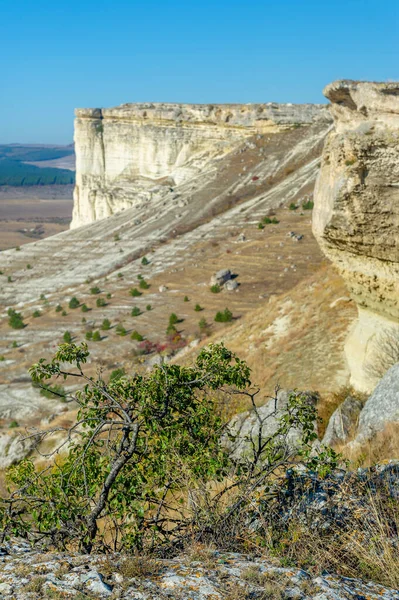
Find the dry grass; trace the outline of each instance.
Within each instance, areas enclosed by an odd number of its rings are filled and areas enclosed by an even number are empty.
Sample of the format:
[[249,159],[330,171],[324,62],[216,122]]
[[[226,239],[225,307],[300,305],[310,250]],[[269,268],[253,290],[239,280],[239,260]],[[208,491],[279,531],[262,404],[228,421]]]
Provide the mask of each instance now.
[[159,574],[161,567],[161,563],[152,557],[143,555],[127,557],[120,563],[119,571],[125,578],[130,579],[135,578],[142,579]]

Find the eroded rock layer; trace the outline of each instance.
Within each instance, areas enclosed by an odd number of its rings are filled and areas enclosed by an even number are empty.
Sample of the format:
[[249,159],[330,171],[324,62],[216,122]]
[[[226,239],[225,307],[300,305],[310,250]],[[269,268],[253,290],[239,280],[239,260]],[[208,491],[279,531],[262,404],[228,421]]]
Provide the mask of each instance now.
[[352,384],[359,389],[369,390],[375,382],[370,374],[373,358],[380,350],[375,340],[382,330],[399,333],[399,84],[344,81],[338,81],[327,86],[323,92],[332,103],[331,111],[335,121],[335,128],[329,135],[323,151],[322,164],[315,191],[315,208],[313,218],[313,230],[324,252],[338,268],[358,306],[359,316],[346,345],[346,352],[352,376]]
[[271,133],[280,131],[288,127],[308,125],[317,122],[327,122],[330,118],[324,105],[268,104],[231,105],[127,104],[108,109],[76,109],[75,144],[77,160],[77,169],[72,228],[98,220],[128,208],[139,207],[151,201],[156,201],[169,188],[200,177],[205,169],[209,170],[214,159],[222,158],[246,138],[257,133]]

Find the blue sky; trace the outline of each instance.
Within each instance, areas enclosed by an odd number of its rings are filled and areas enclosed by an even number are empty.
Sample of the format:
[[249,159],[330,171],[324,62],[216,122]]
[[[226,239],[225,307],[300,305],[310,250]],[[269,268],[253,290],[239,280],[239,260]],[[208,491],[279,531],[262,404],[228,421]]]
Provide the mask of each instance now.
[[109,106],[138,101],[166,101],[199,103],[248,102],[323,102],[322,87],[331,81],[343,78],[377,80],[399,79],[399,0],[253,0],[248,2],[232,0],[163,0],[68,0],[0,0],[0,142],[70,143],[73,135],[73,108],[78,107]]

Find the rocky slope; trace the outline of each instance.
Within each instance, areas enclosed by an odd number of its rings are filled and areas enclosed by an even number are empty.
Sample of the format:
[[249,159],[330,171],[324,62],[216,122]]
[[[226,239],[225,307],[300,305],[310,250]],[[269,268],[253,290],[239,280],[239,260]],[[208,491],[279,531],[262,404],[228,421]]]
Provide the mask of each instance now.
[[365,369],[379,350],[376,337],[382,330],[399,331],[399,85],[395,83],[376,83],[345,81],[338,81],[327,86],[323,92],[331,102],[331,111],[336,125],[329,135],[323,151],[322,164],[315,191],[315,206],[313,222],[313,230],[323,250],[337,267],[358,307],[358,320],[346,344],[346,353],[351,372],[351,382],[356,388],[367,391],[373,388],[375,381]]
[[187,556],[172,560],[155,560],[147,557],[137,558],[119,555],[103,556],[88,556],[62,553],[42,554],[29,551],[29,545],[21,544],[10,547],[11,554],[5,547],[0,558],[0,598],[17,600],[51,598],[57,599],[66,598],[94,600],[100,598],[139,600],[212,600],[291,599],[343,600],[365,598],[372,600],[398,600],[399,591],[370,582],[366,584],[358,579],[335,576],[327,573],[313,577],[301,569],[279,567],[266,560],[247,557],[241,554],[206,551],[198,556]]
[[130,104],[108,109],[76,109],[75,142],[77,161],[77,178],[75,192],[72,228],[80,226],[132,207],[140,208],[143,204],[156,201],[165,195],[168,189],[192,181],[215,169],[215,160],[223,157],[247,138],[256,134],[272,134],[294,126],[298,127],[318,123],[328,123],[330,118],[325,106],[321,105],[268,104],[227,105]]

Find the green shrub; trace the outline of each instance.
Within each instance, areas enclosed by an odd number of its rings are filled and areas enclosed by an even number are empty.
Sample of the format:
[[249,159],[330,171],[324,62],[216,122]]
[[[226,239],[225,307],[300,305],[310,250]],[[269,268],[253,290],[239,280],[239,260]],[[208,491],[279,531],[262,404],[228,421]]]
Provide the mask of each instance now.
[[134,330],[131,335],[131,339],[139,342],[144,340],[144,337],[136,330]]
[[271,218],[267,216],[266,218],[265,216],[262,222],[264,223],[262,224],[278,224],[279,222],[279,220],[275,217]]
[[58,304],[55,309],[56,312],[59,313],[57,312],[62,312],[63,309],[61,305]]
[[105,331],[110,330],[111,326],[111,323],[109,319],[105,318],[102,323],[101,328],[102,331]]
[[63,337],[63,341],[68,344],[72,342],[72,336],[71,334],[68,330],[64,332]]
[[216,313],[214,321],[218,322],[229,322],[233,320],[233,315],[231,311],[227,308],[225,308],[224,311],[220,311]]
[[111,381],[109,382],[116,381],[117,381],[126,375],[125,369],[123,368],[117,368],[111,372],[109,380]]
[[88,308],[86,304],[83,304],[81,307],[81,311],[85,313],[89,311],[90,309]]
[[18,246],[14,249],[17,251],[20,251],[21,250],[20,246]]
[[112,295],[109,291],[106,295],[107,300],[108,299],[111,299],[112,297]]
[[205,331],[209,326],[205,318],[201,318],[198,324],[199,326],[200,331]]
[[10,308],[8,311],[8,318],[9,316],[8,322],[9,326],[14,329],[23,329],[25,326],[21,313],[16,312],[15,310]]
[[68,313],[64,310],[63,309],[61,315],[64,316],[68,315],[66,314]]
[[118,278],[123,278],[123,275],[120,271],[117,275]]
[[12,344],[12,348],[18,348],[18,344],[17,341],[14,340]]
[[293,201],[291,204],[290,202],[289,209],[289,210],[294,211],[298,209],[298,207]]
[[146,309],[147,311],[151,311],[152,309],[152,308],[151,304],[147,304],[149,305],[146,305]]
[[264,227],[263,223],[259,222],[258,225],[258,229],[259,229],[263,230],[264,228]]
[[40,310],[35,310],[32,315],[35,319],[36,318],[40,317],[42,313],[41,312]]
[[177,330],[175,326],[173,324],[169,324],[166,330],[166,335],[168,336],[172,336],[176,334],[177,334]]
[[19,423],[15,420],[14,420],[9,424],[9,428],[15,428],[19,427]]
[[314,202],[310,200],[308,200],[302,204],[302,208],[305,210],[312,210],[314,207]]
[[215,284],[211,286],[210,289],[211,292],[217,294],[215,293],[220,293],[221,289],[220,285],[219,284]]
[[138,273],[137,278],[139,281],[143,279],[143,275],[139,274]]
[[198,304],[196,304],[194,308],[194,309],[196,312],[200,312],[200,311],[204,310],[203,307],[202,307]]
[[94,331],[96,332],[93,332],[92,340],[96,342],[101,341],[102,339],[101,335],[99,331]]
[[116,326],[116,331],[117,335],[121,336],[125,336],[127,335],[127,331],[124,326],[120,323]]
[[131,315],[132,317],[136,317],[140,315],[141,313],[140,309],[138,309],[140,308],[136,306],[132,308]]
[[84,316],[81,320],[81,323],[84,324],[86,323],[86,319]]
[[131,288],[129,294],[133,297],[138,297],[142,295],[142,293],[136,288]]
[[184,298],[184,302],[189,302],[189,297],[186,295]]
[[93,331],[90,330],[86,332],[85,337],[86,340],[92,340],[93,336]]
[[118,233],[114,234],[114,241],[120,241],[120,237]]
[[141,261],[141,264],[144,266],[148,266],[146,265],[150,264],[150,261],[144,256]]
[[31,263],[30,265],[29,262],[26,266],[26,267],[28,270],[32,269]]
[[150,285],[143,279],[141,279],[139,285],[140,288],[146,290],[150,288]]
[[41,384],[33,383],[33,387],[40,387],[40,395],[47,398],[52,399],[56,398],[62,401],[66,398],[66,392],[63,386],[58,384],[50,385]]
[[12,278],[9,274],[7,277],[8,284],[9,283],[13,282],[12,281]]
[[0,362],[6,361],[5,360],[5,356],[4,355],[0,355]]
[[69,300],[69,305],[68,305],[70,309],[77,309],[75,308],[79,307],[80,303],[76,297],[72,297],[70,301]]
[[93,295],[100,294],[101,292],[100,288],[97,286],[90,288],[90,293]]
[[99,307],[104,307],[106,306],[106,302],[104,298],[100,297],[96,299],[96,306]]
[[169,317],[169,325],[174,325],[178,323],[180,321],[175,313],[171,313],[171,315]]

